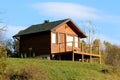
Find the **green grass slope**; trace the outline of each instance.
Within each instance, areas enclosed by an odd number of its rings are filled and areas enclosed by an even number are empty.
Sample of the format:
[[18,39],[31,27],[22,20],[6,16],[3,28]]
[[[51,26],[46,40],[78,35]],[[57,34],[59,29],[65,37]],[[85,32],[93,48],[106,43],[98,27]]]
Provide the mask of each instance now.
[[115,74],[105,73],[102,72],[101,69],[104,68],[103,65],[97,64],[94,63],[94,64],[78,62],[66,61],[62,61],[46,60],[42,60],[38,58],[39,59],[25,59],[9,58],[7,59],[8,63],[8,68],[7,68],[8,70],[11,69],[15,71],[20,71],[24,69],[25,70],[29,72],[27,73],[34,75],[32,76],[36,77],[36,80],[120,80],[120,77]]

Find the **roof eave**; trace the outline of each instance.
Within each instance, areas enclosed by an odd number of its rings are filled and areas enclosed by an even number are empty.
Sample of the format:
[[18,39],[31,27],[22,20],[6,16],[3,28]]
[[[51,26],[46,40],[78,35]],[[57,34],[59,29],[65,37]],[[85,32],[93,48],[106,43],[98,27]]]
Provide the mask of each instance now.
[[70,20],[75,27],[75,29],[80,33],[77,35],[81,34],[80,37],[83,38],[87,38],[87,35],[75,24],[70,18]]

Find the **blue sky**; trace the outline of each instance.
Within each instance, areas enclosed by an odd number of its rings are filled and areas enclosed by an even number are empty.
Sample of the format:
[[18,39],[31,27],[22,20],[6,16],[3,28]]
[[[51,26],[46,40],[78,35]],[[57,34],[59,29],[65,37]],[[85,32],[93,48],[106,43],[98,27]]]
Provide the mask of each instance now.
[[6,37],[10,38],[20,30],[29,27],[30,25],[43,23],[44,20],[48,20],[53,21],[61,19],[70,18],[81,28],[83,29],[82,23],[80,22],[85,22],[89,20],[91,20],[94,26],[95,25],[97,28],[97,32],[99,32],[97,36],[98,37],[102,39],[100,40],[105,40],[109,41],[114,44],[119,44],[120,46],[120,34],[119,36],[120,28],[120,4],[119,6],[120,1],[118,0],[1,0],[0,3],[0,10],[1,14],[0,15],[0,19],[3,23],[0,24],[1,25],[6,25],[7,27]]

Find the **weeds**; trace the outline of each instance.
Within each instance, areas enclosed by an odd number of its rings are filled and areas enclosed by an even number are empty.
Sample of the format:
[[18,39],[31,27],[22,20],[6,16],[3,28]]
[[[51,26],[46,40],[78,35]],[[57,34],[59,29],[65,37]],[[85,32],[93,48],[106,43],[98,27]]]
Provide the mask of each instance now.
[[[40,67],[41,66],[27,65],[25,66],[21,69],[17,71],[15,71],[12,69],[7,70],[6,75],[6,80],[42,80],[40,79],[44,80],[48,80],[46,76],[46,75],[45,71],[42,71]],[[38,75],[38,74],[42,74],[43,75]]]
[[6,56],[7,52],[5,47],[4,46],[0,46],[0,80],[3,80],[5,71],[6,71],[7,64],[6,60]]

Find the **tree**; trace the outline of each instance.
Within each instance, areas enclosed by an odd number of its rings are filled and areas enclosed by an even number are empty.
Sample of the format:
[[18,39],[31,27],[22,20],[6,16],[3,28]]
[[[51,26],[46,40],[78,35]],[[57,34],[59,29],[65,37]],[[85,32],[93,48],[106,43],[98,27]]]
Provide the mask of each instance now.
[[6,49],[4,45],[4,40],[2,34],[5,30],[6,31],[5,27],[6,28],[5,26],[0,26],[0,80],[4,80],[4,74],[6,70],[7,65],[6,60],[6,53],[7,53]]
[[105,50],[108,54],[112,48],[113,45],[110,43],[106,41],[104,41],[105,49]]
[[82,26],[84,27],[84,32],[88,35],[87,39],[87,43],[90,44],[92,44],[94,39],[95,39],[96,25],[95,27],[90,19],[88,22],[89,23],[86,23],[82,22]]
[[111,43],[104,41],[105,49],[106,54],[105,59],[105,64],[113,66],[113,72],[117,72],[120,71],[119,66],[120,68],[120,47],[115,45],[112,45]]
[[1,27],[0,25],[0,45],[4,45],[3,32],[5,31],[5,27]]
[[[2,41],[0,41],[0,80],[4,80],[4,74],[7,66],[7,63],[6,63],[6,53],[7,53],[5,46],[4,46],[4,41],[2,40],[2,37],[0,36],[1,39],[0,40]],[[0,35],[3,32],[1,31]],[[2,29],[1,29],[2,30]]]
[[94,47],[95,46],[99,46],[100,44],[100,39],[95,39],[93,42]]
[[7,57],[12,56],[13,48],[13,41],[10,39],[8,39],[4,41],[4,47],[5,47],[7,51],[7,56],[9,56]]
[[98,55],[98,48],[100,45],[100,39],[95,39],[93,42],[93,49],[92,47],[93,53],[97,53]]

